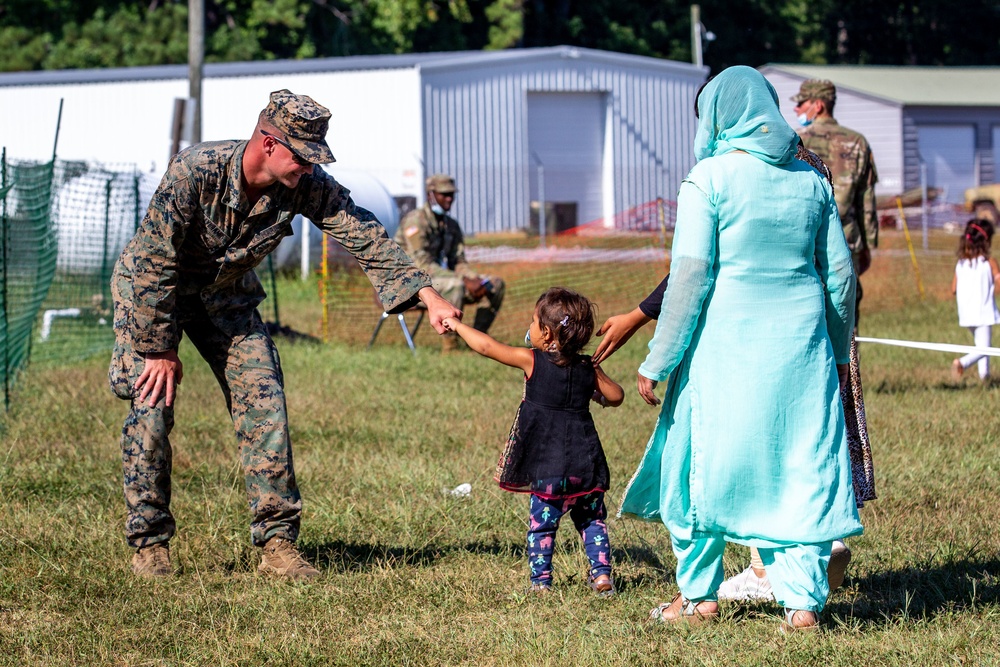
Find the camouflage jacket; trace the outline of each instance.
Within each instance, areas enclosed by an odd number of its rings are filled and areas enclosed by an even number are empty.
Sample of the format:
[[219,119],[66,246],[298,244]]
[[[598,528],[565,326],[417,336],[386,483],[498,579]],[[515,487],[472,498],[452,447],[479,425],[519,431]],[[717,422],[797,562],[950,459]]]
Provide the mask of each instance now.
[[426,271],[433,276],[454,273],[463,277],[476,277],[477,275],[466,261],[465,254],[464,238],[458,222],[453,218],[446,214],[439,219],[431,209],[429,203],[408,213],[401,221],[394,239],[407,253],[418,267]]
[[354,255],[373,284],[386,310],[397,311],[412,305],[418,290],[431,284],[427,274],[415,268],[397,244],[388,239],[383,227],[370,212],[355,205],[348,190],[317,166],[311,176],[303,176],[293,190],[277,182],[266,189],[253,207],[242,191],[241,176],[246,141],[222,141],[197,144],[175,156],[153,197],[145,218],[115,264],[114,277],[123,301],[128,301],[128,321],[135,350],[142,354],[176,349],[180,339],[179,321],[205,316],[229,336],[247,332],[256,307],[266,296],[254,269],[292,230],[291,219],[300,212]]
[[877,172],[869,144],[863,135],[840,125],[832,118],[819,118],[807,127],[798,131],[806,148],[819,156],[828,166],[833,176],[834,193],[847,241],[853,253],[858,253],[864,249],[878,247],[878,225],[874,187],[878,179]]

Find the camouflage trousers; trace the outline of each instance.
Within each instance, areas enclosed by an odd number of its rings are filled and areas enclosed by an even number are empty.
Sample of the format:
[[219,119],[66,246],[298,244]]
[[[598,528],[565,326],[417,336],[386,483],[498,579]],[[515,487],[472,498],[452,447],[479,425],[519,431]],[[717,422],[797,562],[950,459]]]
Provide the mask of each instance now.
[[[248,335],[232,336],[223,333],[203,316],[181,323],[181,328],[211,367],[222,389],[235,428],[251,515],[251,539],[259,547],[276,535],[295,542],[298,534],[301,514],[301,500],[294,473],[281,368],[277,349],[256,312]],[[132,387],[144,368],[144,357],[133,350],[127,324],[128,304],[116,301],[115,325],[116,339],[109,375],[112,391],[119,397],[130,401],[131,406],[122,431],[121,441],[125,499],[127,507],[125,531],[129,546],[137,548],[169,540],[175,532],[176,524],[170,511],[172,452],[169,436],[174,424],[174,410],[161,399],[155,407],[139,403]]]
[[486,295],[477,301],[467,294],[463,278],[457,275],[452,275],[444,277],[433,277],[432,286],[442,297],[459,309],[463,309],[465,304],[478,304],[472,326],[478,330],[484,332],[488,331],[501,307],[505,293],[505,283],[499,277],[480,275],[480,279],[489,280]]

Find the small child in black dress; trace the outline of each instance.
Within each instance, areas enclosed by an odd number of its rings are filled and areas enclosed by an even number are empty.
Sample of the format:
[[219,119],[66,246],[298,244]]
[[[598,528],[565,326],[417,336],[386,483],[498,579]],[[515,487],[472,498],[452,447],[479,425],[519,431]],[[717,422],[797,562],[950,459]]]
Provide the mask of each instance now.
[[552,580],[552,559],[556,533],[561,517],[568,512],[581,535],[590,564],[589,579],[592,590],[605,597],[614,594],[604,497],[609,485],[609,469],[589,408],[591,399],[603,406],[619,406],[625,397],[622,388],[581,352],[590,340],[595,324],[593,303],[578,293],[554,286],[538,299],[526,340],[531,348],[507,346],[452,317],[444,320],[445,327],[458,333],[473,351],[502,363],[525,371],[524,393],[496,472],[496,481],[506,490],[531,494],[529,525],[527,539],[532,591],[549,591]]

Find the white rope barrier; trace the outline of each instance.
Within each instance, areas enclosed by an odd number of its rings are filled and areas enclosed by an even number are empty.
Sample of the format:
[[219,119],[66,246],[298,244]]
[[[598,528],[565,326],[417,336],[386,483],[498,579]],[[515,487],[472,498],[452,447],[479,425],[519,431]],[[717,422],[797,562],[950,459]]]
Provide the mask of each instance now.
[[962,354],[975,354],[987,356],[1000,356],[1000,348],[990,347],[981,347],[953,344],[922,342],[891,339],[885,339],[862,337],[855,337],[858,342],[881,344],[943,352],[948,352]]

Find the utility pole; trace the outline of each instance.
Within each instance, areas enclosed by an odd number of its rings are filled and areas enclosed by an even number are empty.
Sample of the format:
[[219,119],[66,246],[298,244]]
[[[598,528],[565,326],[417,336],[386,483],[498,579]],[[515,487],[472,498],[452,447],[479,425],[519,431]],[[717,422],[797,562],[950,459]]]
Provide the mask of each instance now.
[[188,23],[189,33],[189,97],[194,107],[193,111],[189,116],[192,120],[190,130],[191,145],[201,142],[202,96],[202,82],[204,59],[204,0],[189,0],[189,19]]
[[700,19],[700,6],[696,4],[690,5],[691,31],[691,40],[692,62],[699,67],[703,66],[702,31],[702,27]]
[[696,4],[690,6],[691,24],[691,41],[692,63],[699,67],[703,66],[703,40],[707,42],[711,42],[715,40],[716,36],[713,32],[706,30],[700,19],[700,6]]

